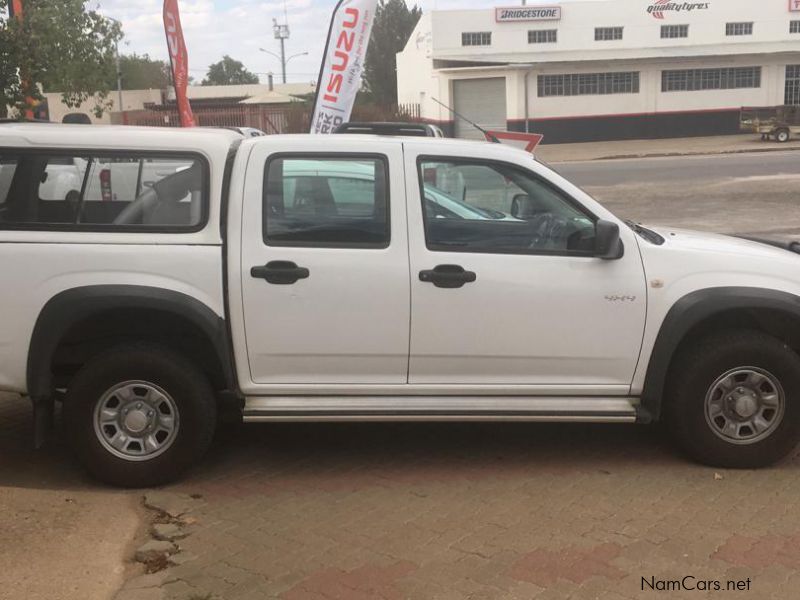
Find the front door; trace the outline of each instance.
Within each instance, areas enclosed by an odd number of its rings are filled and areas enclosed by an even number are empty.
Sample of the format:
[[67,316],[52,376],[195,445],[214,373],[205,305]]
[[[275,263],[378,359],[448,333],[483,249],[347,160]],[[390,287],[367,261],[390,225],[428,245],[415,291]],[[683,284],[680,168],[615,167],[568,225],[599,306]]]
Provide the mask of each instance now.
[[597,217],[557,186],[553,172],[521,155],[517,164],[464,157],[441,156],[431,144],[406,145],[406,166],[409,194],[410,251],[412,278],[412,317],[409,383],[453,387],[462,390],[484,386],[524,386],[531,393],[627,393],[639,355],[645,319],[646,291],[642,264],[634,234],[623,225],[624,256],[618,260],[602,260],[593,256],[595,224]]
[[246,343],[253,384],[297,384],[327,386],[362,384],[403,384],[407,382],[410,307],[408,257],[401,144],[370,145],[370,155],[359,152],[358,144],[345,136],[326,136],[323,151],[309,154],[307,140],[298,141],[300,152],[291,151],[293,140],[286,140],[277,154],[270,144],[255,145],[249,163],[243,211],[241,277]]

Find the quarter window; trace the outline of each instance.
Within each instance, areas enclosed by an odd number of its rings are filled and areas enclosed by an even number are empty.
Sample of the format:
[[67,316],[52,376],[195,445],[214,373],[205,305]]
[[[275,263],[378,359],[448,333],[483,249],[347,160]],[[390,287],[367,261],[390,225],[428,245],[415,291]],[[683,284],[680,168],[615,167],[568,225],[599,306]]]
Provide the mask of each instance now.
[[194,230],[203,225],[207,209],[207,168],[204,162],[192,156],[158,156],[135,153],[106,155],[98,153],[58,154],[20,152],[16,156],[0,155],[0,198],[7,196],[0,217],[0,227],[34,229],[44,226],[75,229],[104,229],[137,231]]
[[753,22],[736,22],[732,23],[726,23],[726,36],[748,36],[753,34]]
[[698,69],[662,71],[662,92],[715,90],[749,88],[761,88],[761,67],[739,67],[736,68]]
[[425,221],[426,246],[433,251],[519,254],[560,254],[591,255],[594,247],[595,225],[594,219],[579,209],[563,193],[525,170],[506,164],[431,158],[419,161],[419,174]]
[[541,75],[537,77],[538,97],[592,95],[629,94],[639,93],[640,83],[640,72],[621,72],[616,73],[563,74],[551,75]]
[[689,25],[663,25],[661,28],[661,39],[688,38]]
[[595,41],[604,41],[623,40],[623,27],[600,27],[595,29]]
[[558,31],[554,29],[552,30],[532,30],[528,32],[528,42],[531,44],[538,44],[557,43]]
[[490,46],[492,41],[492,32],[464,32],[462,35],[462,46]]
[[267,164],[264,197],[264,240],[270,246],[289,246],[383,248],[389,245],[390,237],[388,206],[388,170],[385,157],[341,157],[305,156],[273,159]]

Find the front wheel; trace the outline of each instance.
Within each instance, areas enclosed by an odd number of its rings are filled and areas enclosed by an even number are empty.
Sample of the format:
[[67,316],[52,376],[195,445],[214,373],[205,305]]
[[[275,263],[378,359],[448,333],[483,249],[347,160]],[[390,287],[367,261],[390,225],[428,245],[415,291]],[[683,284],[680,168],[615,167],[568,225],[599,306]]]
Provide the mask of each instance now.
[[785,143],[789,141],[791,136],[789,129],[780,129],[776,134],[776,138],[777,142],[781,143]]
[[212,390],[205,376],[189,361],[181,355],[161,346],[149,344],[136,344],[115,348],[91,360],[79,371],[70,384],[64,403],[64,422],[66,437],[80,460],[95,477],[110,484],[128,487],[141,487],[157,485],[173,480],[202,456],[210,444],[216,424],[216,405]]
[[748,332],[717,334],[707,337],[679,356],[670,371],[670,381],[665,407],[665,415],[670,429],[681,447],[698,462],[723,468],[756,468],[770,465],[787,456],[800,442],[800,357],[780,340],[759,332]]

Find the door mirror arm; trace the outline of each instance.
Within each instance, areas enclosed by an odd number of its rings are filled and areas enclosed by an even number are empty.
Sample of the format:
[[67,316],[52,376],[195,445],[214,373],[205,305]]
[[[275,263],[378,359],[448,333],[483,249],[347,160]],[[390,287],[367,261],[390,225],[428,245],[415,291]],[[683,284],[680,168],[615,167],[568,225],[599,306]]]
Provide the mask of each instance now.
[[605,260],[616,260],[621,259],[624,255],[624,246],[620,237],[620,229],[618,224],[613,222],[600,219],[596,224],[595,249],[595,257]]

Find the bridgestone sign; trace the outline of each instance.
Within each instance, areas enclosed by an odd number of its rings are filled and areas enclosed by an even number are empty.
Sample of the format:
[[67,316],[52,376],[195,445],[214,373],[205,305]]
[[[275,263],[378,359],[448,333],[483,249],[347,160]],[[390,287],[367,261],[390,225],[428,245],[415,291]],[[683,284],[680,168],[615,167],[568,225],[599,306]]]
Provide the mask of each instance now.
[[538,6],[529,8],[525,7],[496,8],[496,22],[544,21],[561,20],[561,6]]

